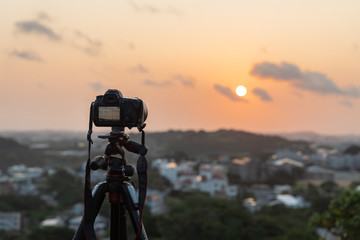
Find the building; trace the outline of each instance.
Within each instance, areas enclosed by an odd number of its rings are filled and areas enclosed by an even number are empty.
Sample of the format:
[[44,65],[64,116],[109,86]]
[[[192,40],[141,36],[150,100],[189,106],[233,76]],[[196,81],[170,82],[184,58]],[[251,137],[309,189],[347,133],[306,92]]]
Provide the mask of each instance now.
[[2,175],[1,177],[0,175],[0,195],[3,195],[10,194],[14,193],[14,189],[11,179],[7,176]]
[[174,189],[186,191],[197,190],[208,193],[212,196],[218,195],[222,195],[226,196],[230,198],[235,198],[238,192],[237,186],[231,186],[228,184],[228,180],[225,174],[225,168],[220,165],[201,164],[199,168],[199,174],[197,175],[194,171],[194,167],[192,162],[187,162],[185,161],[179,164],[179,165],[174,162],[170,162],[166,159],[157,159],[152,163],[152,167],[157,168],[162,176],[166,178],[171,182],[174,187]]
[[232,159],[230,165],[228,172],[230,174],[239,176],[242,180],[246,181],[250,181],[259,180],[263,179],[265,176],[264,174],[265,172],[263,168],[265,168],[265,165],[261,165],[259,161],[260,160],[253,159],[248,157],[244,157],[240,159]]
[[292,169],[297,168],[304,168],[304,164],[300,162],[290,158],[282,158],[277,160],[276,159],[273,163],[273,166],[277,169],[281,169],[286,171],[290,173],[292,172]]
[[307,168],[305,174],[307,179],[316,180],[329,181],[333,181],[334,179],[334,171],[329,169],[324,168],[319,166],[315,166],[315,165]]
[[21,213],[17,212],[0,212],[0,230],[9,231],[19,231],[21,228]]
[[59,218],[61,217],[56,217],[54,218],[48,218],[42,221],[40,225],[42,226],[40,227],[63,227],[65,225],[63,219]]
[[285,205],[286,207],[295,208],[299,208],[306,207],[309,205],[301,198],[303,197],[296,197],[292,195],[288,194],[280,194],[276,195],[276,200],[273,201],[268,204],[271,206],[281,204]]

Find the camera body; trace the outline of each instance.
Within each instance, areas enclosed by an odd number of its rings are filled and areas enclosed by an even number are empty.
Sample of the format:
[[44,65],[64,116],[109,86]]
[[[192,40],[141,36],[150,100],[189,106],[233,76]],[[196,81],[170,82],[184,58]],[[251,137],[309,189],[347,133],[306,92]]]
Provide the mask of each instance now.
[[147,108],[145,104],[141,99],[135,98],[125,98],[119,90],[113,89],[108,89],[104,95],[97,96],[94,102],[93,107],[93,115],[92,117],[95,125],[99,127],[127,127],[131,129],[133,127],[142,127],[147,117],[148,112]]

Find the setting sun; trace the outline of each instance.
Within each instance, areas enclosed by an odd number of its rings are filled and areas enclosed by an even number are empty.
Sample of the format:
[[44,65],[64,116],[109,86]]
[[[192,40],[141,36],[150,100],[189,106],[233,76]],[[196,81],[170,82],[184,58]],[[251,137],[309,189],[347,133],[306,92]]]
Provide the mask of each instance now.
[[243,86],[241,85],[237,87],[236,90],[236,94],[239,96],[245,96],[247,92],[247,89]]

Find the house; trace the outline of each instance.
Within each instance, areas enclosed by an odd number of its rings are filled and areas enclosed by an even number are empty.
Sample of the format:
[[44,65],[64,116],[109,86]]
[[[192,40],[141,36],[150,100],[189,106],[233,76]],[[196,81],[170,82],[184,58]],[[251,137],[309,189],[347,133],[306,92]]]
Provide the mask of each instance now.
[[305,174],[307,179],[315,180],[332,181],[334,180],[334,171],[329,169],[324,168],[319,166],[314,165],[307,168]]
[[0,195],[3,195],[10,194],[14,193],[14,187],[11,180],[8,176],[2,175],[0,177]]
[[275,185],[274,188],[274,192],[277,196],[277,194],[290,193],[292,191],[292,187],[289,185]]
[[254,198],[247,198],[243,200],[243,206],[249,210],[249,212],[253,213],[259,209],[260,207],[257,202]]
[[17,231],[21,230],[21,213],[17,212],[0,212],[0,230],[9,231]]
[[225,174],[224,174],[215,170],[219,168],[215,165],[204,164],[200,166],[199,174],[196,178],[195,187],[193,187],[203,192],[207,192],[208,193],[212,196],[219,195],[224,195],[230,198],[234,198],[236,197],[238,193],[238,189],[236,185],[230,185],[228,184],[228,180]]
[[292,195],[288,194],[278,194],[277,196],[276,194],[276,199],[268,204],[271,206],[282,204],[286,206],[286,207],[295,208],[299,208],[308,206],[308,204],[301,198],[303,197],[296,197]]
[[230,165],[228,169],[228,173],[232,175],[236,175],[240,177],[242,180],[249,181],[260,180],[265,178],[265,164],[261,164],[260,160],[256,159],[253,159],[249,157],[244,157],[240,159],[236,158],[231,160]]
[[294,168],[304,168],[304,164],[299,161],[293,160],[295,159],[287,158],[282,158],[273,162],[273,165],[276,170],[280,169],[283,170],[287,171],[287,172],[291,173]]
[[53,218],[48,218],[42,221],[40,225],[42,227],[63,227],[64,225],[64,220],[59,217],[55,217]]

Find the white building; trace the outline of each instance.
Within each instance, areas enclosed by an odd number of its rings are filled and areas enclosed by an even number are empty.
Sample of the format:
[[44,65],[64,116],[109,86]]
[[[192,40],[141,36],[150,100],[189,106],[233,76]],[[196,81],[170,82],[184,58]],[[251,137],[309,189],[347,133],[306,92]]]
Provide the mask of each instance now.
[[272,201],[269,205],[271,206],[279,204],[282,204],[286,206],[286,207],[295,208],[299,208],[308,206],[308,204],[304,201],[302,197],[296,197],[292,195],[288,194],[279,194],[277,195],[276,196],[276,200]]
[[200,166],[198,176],[194,171],[194,162],[183,162],[178,165],[174,162],[170,162],[166,159],[158,159],[152,162],[152,167],[158,169],[160,174],[161,175],[169,180],[172,184],[175,189],[180,190],[186,191],[193,190],[197,190],[208,193],[212,196],[219,195],[225,195],[230,198],[235,198],[238,193],[238,190],[236,185],[231,186],[228,184],[228,180],[225,174],[226,171],[224,167],[220,165],[216,165],[204,164]]
[[42,221],[40,225],[42,226],[40,227],[63,227],[64,225],[64,221],[60,217],[57,217],[53,218],[48,218]]
[[[209,193],[210,196],[221,195],[225,195],[230,198],[235,198],[238,193],[238,189],[236,185],[229,185],[226,175],[216,170],[220,169],[215,165],[204,164],[200,166],[199,172],[199,176],[188,176],[188,178],[178,182],[178,185],[185,184],[191,189],[196,189],[202,192]],[[186,190],[186,187],[182,188]]]
[[0,212],[0,230],[11,231],[19,231],[21,228],[21,213],[17,212]]

